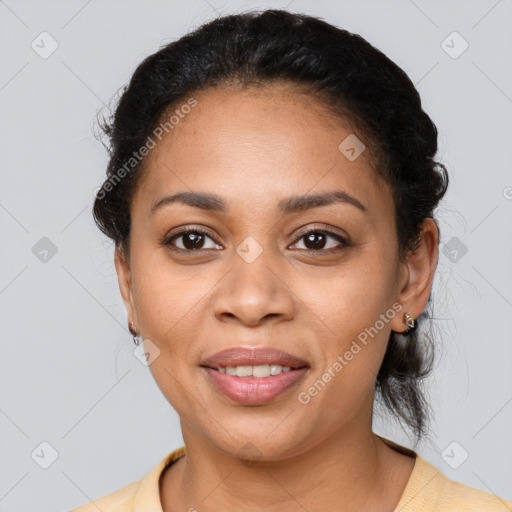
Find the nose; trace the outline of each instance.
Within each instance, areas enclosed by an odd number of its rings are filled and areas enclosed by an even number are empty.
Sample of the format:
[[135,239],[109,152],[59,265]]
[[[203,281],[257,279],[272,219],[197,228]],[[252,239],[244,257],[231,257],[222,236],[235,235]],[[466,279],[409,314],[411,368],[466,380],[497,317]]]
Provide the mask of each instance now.
[[271,321],[276,322],[290,320],[294,317],[295,304],[294,295],[287,280],[290,270],[286,271],[286,261],[279,264],[272,264],[271,256],[266,256],[264,251],[256,260],[249,263],[236,255],[234,264],[228,273],[220,282],[212,302],[215,317],[224,322],[232,322],[242,324],[246,326],[255,327]]

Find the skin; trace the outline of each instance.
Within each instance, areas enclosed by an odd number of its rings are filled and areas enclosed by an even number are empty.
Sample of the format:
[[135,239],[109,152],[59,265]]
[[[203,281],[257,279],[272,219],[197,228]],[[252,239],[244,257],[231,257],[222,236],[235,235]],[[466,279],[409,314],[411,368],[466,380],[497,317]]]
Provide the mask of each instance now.
[[[118,249],[114,255],[120,290],[129,316],[139,333],[161,351],[149,368],[161,391],[179,415],[188,455],[166,469],[160,480],[160,495],[164,512],[194,509],[201,511],[235,510],[254,511],[393,511],[413,470],[414,459],[392,450],[372,432],[371,423],[374,384],[391,330],[404,332],[404,311],[418,317],[427,304],[438,256],[438,230],[431,218],[424,222],[419,250],[398,262],[394,206],[390,188],[373,170],[368,148],[352,162],[337,149],[341,141],[357,130],[290,86],[282,84],[247,90],[211,89],[194,94],[198,103],[148,155],[145,175],[133,199],[129,262]],[[203,359],[227,347],[274,346],[309,361],[310,368],[299,385],[269,404],[258,406],[237,405],[214,389],[199,366]],[[376,322],[396,302],[404,307],[371,340],[308,404],[300,404],[297,394],[310,388],[364,330]],[[278,213],[277,202],[289,196],[324,192],[339,189],[358,199],[367,209],[366,213],[345,202],[285,215]],[[162,197],[183,191],[215,192],[228,204],[228,213],[206,211],[176,202],[149,214],[151,207]],[[162,241],[185,225],[208,230],[203,246],[192,255],[174,252]],[[330,236],[313,254],[306,251],[315,247],[296,234],[301,227],[325,229],[349,238],[352,245],[330,254],[324,252],[341,244]],[[249,264],[235,250],[250,235],[264,251]],[[256,462],[239,451],[250,441],[259,458]],[[187,235],[174,239],[174,247],[184,250]]]

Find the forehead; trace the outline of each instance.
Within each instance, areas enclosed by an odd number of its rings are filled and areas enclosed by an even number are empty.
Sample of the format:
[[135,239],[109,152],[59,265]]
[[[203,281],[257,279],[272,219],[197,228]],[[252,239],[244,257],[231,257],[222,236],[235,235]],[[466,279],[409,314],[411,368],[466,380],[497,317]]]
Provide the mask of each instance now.
[[[268,86],[240,91],[230,88],[210,89],[192,94],[196,106],[187,110],[149,153],[146,163],[146,174],[137,195],[146,206],[146,211],[161,195],[187,191],[213,192],[226,198],[228,203],[269,208],[270,202],[277,203],[283,196],[300,195],[338,189],[356,197],[370,209],[389,210],[391,198],[387,185],[378,176],[371,165],[368,145],[356,159],[348,159],[345,149],[351,142],[359,140],[364,144],[364,139],[347,120],[335,117],[310,96],[288,86]],[[180,110],[180,104],[173,108]]]

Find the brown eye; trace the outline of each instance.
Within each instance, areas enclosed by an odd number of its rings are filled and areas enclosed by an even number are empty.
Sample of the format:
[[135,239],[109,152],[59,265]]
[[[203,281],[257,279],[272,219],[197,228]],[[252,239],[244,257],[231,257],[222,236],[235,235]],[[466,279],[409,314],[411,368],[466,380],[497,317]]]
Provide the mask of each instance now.
[[[300,240],[304,239],[304,250],[311,252],[324,252],[328,253],[341,250],[350,245],[346,239],[336,233],[324,230],[313,229],[301,235]],[[328,240],[332,239],[338,243],[334,244]]]
[[[164,245],[169,246],[174,250],[189,252],[197,251],[203,249],[215,249],[216,241],[206,232],[197,228],[185,228],[164,241]],[[204,247],[208,239],[214,242],[214,247]],[[175,241],[181,239],[181,247],[174,244]]]

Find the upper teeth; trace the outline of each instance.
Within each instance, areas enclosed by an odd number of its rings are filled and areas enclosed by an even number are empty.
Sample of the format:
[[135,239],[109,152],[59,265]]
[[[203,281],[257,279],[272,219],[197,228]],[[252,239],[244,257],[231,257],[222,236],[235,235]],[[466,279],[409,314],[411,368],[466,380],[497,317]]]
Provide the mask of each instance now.
[[291,368],[286,366],[282,366],[278,364],[266,364],[254,366],[249,365],[232,367],[218,367],[217,370],[225,374],[241,377],[268,377],[272,375],[277,375],[283,372],[287,372],[291,370]]

